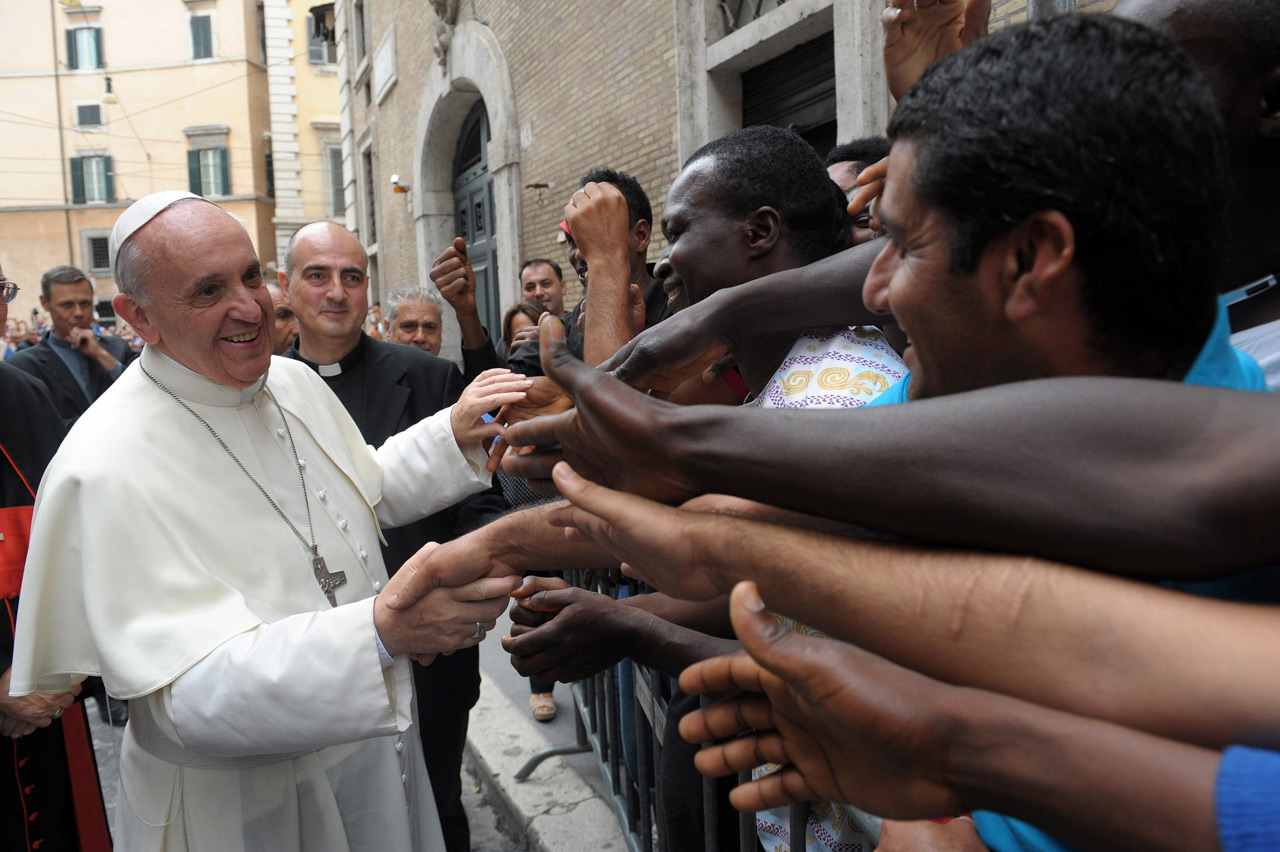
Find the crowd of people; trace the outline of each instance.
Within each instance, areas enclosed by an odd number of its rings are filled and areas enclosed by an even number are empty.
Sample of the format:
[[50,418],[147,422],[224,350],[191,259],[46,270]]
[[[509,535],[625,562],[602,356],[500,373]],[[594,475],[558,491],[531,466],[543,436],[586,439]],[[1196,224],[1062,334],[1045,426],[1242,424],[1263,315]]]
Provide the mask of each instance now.
[[[1121,0],[1111,15],[1071,15],[988,32],[984,0],[892,0],[884,16],[886,74],[897,102],[885,137],[850,140],[821,155],[790,129],[752,126],[704,144],[681,165],[657,221],[640,181],[615,167],[585,172],[560,224],[585,297],[571,309],[560,262],[530,258],[499,330],[483,326],[465,240],[443,247],[425,286],[402,286],[370,306],[367,251],[350,231],[326,221],[299,228],[269,281],[240,222],[188,192],[155,192],[125,210],[110,237],[115,313],[145,348],[93,328],[93,287],[80,269],[55,266],[40,284],[51,328],[0,366],[1,581],[13,629],[0,679],[0,733],[14,739],[14,770],[0,773],[2,848],[109,848],[79,699],[95,690],[105,719],[125,724],[115,846],[126,849],[469,850],[460,776],[469,712],[479,696],[478,646],[509,604],[513,630],[500,642],[530,686],[534,718],[555,716],[552,688],[635,660],[673,683],[654,800],[668,850],[740,846],[735,819],[704,826],[704,774],[725,803],[753,813],[760,848],[839,850],[1264,850],[1280,835],[1280,730],[1271,640],[1279,636],[1277,400],[1280,377],[1280,9],[1270,0]],[[618,597],[568,584],[566,571],[644,582],[651,592]],[[440,357],[447,304],[461,334],[461,367]],[[806,837],[792,838],[787,805],[807,802]],[[882,818],[878,840],[867,837],[861,811]]]

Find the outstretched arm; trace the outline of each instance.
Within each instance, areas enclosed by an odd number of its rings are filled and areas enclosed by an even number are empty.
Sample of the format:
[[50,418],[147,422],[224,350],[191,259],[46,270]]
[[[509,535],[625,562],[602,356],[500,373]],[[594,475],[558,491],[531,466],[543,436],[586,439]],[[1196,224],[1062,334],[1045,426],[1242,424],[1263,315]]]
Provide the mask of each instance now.
[[986,689],[1087,716],[1105,719],[1165,736],[1216,747],[1238,742],[1280,748],[1280,729],[1271,724],[1280,695],[1272,651],[1280,641],[1280,612],[1274,608],[1225,603],[1080,569],[1026,558],[923,549],[853,540],[816,531],[676,509],[589,483],[563,466],[556,471],[557,483],[574,506],[553,511],[551,519],[570,527],[575,537],[592,539],[625,563],[625,571],[672,595],[705,600],[730,590],[741,580],[753,580],[776,611],[918,671],[949,682]]
[[[515,424],[505,434],[512,446],[535,445],[548,451],[507,460],[509,474],[548,480],[552,463],[562,457],[590,480],[671,503],[707,492],[723,493],[932,542],[1025,553],[1127,574],[1168,578],[1222,574],[1280,560],[1280,540],[1272,532],[1280,505],[1280,401],[1272,396],[1145,380],[1070,378],[1010,384],[986,390],[858,411],[768,411],[664,404],[570,358],[544,331],[544,364],[577,407],[561,415]],[[891,473],[867,487],[867,467]]]
[[531,577],[513,595],[517,602],[511,607],[512,635],[502,639],[503,648],[512,655],[512,664],[519,673],[544,683],[551,680],[571,682],[593,675],[626,658],[674,677],[692,663],[739,649],[736,640],[719,638],[675,624],[642,609],[589,590],[575,588],[558,579]]
[[684,672],[680,687],[691,694],[744,693],[688,715],[680,724],[681,734],[693,742],[736,737],[698,752],[695,762],[704,774],[723,775],[768,762],[788,764],[784,771],[738,787],[730,796],[734,807],[750,811],[817,797],[846,802],[889,817],[903,819],[939,816],[980,808],[1014,816],[1086,848],[1104,850],[1218,850],[1213,797],[1220,753],[980,691],[949,686],[899,667],[848,644],[802,636],[783,629],[769,616],[751,584],[743,584],[733,594],[732,618],[747,654],[711,659]]
[[[716,376],[715,365],[727,352],[730,343],[741,337],[822,326],[880,324],[886,317],[870,312],[862,302],[862,284],[885,240],[873,240],[804,267],[777,272],[744,284],[721,290],[639,334],[602,366],[636,387],[669,393],[686,380],[705,372],[707,381]],[[803,291],[805,298],[794,296]]]

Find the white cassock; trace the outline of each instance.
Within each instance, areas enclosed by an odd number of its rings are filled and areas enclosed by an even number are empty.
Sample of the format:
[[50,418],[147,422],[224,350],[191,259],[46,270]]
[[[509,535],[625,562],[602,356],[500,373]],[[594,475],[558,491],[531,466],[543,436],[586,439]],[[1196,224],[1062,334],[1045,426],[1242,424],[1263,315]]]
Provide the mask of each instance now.
[[[284,411],[304,469],[316,540],[329,571],[347,574],[332,608],[313,575],[311,554],[202,424],[133,365],[78,422],[47,471],[38,494],[13,663],[13,692],[60,692],[85,675],[102,674],[108,693],[131,701],[120,757],[122,795],[116,819],[116,847],[136,852],[155,850],[443,850],[443,843],[413,718],[411,665],[403,655],[383,669],[372,622],[373,597],[388,579],[379,551],[379,525],[396,526],[439,510],[489,485],[482,450],[464,456],[454,440],[447,409],[392,438],[378,451],[365,445],[354,422],[319,377],[301,363],[273,357],[268,385]],[[280,412],[259,384],[241,391],[206,380],[148,347],[138,362],[203,416],[305,536],[308,510]]]

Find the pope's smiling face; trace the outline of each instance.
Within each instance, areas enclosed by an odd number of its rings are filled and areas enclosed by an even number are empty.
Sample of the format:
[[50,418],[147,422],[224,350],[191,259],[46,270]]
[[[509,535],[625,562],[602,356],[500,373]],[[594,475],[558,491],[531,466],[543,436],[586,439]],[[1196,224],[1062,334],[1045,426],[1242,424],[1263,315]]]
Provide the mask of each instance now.
[[256,253],[245,229],[221,208],[211,203],[192,201],[165,210],[132,235],[146,261],[144,302],[138,306],[138,317],[126,317],[142,339],[186,367],[219,384],[240,388],[251,386],[266,372],[272,355],[274,310]]

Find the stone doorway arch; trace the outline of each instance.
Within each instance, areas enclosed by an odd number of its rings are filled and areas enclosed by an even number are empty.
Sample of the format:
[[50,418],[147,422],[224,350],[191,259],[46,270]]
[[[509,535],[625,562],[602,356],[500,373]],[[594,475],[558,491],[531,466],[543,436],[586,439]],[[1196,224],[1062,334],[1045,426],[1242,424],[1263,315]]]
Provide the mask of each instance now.
[[[456,236],[453,185],[456,144],[468,114],[477,102],[483,99],[490,124],[486,157],[488,172],[492,179],[496,265],[500,310],[504,310],[518,298],[517,275],[520,262],[520,151],[518,123],[511,79],[502,48],[490,28],[471,19],[456,24],[444,66],[434,66],[425,84],[420,107],[414,161],[417,165],[415,219],[420,283],[430,287],[429,270],[432,261]],[[460,340],[456,324],[446,320],[442,356],[460,358]],[[491,339],[496,339],[501,329],[490,328]]]

